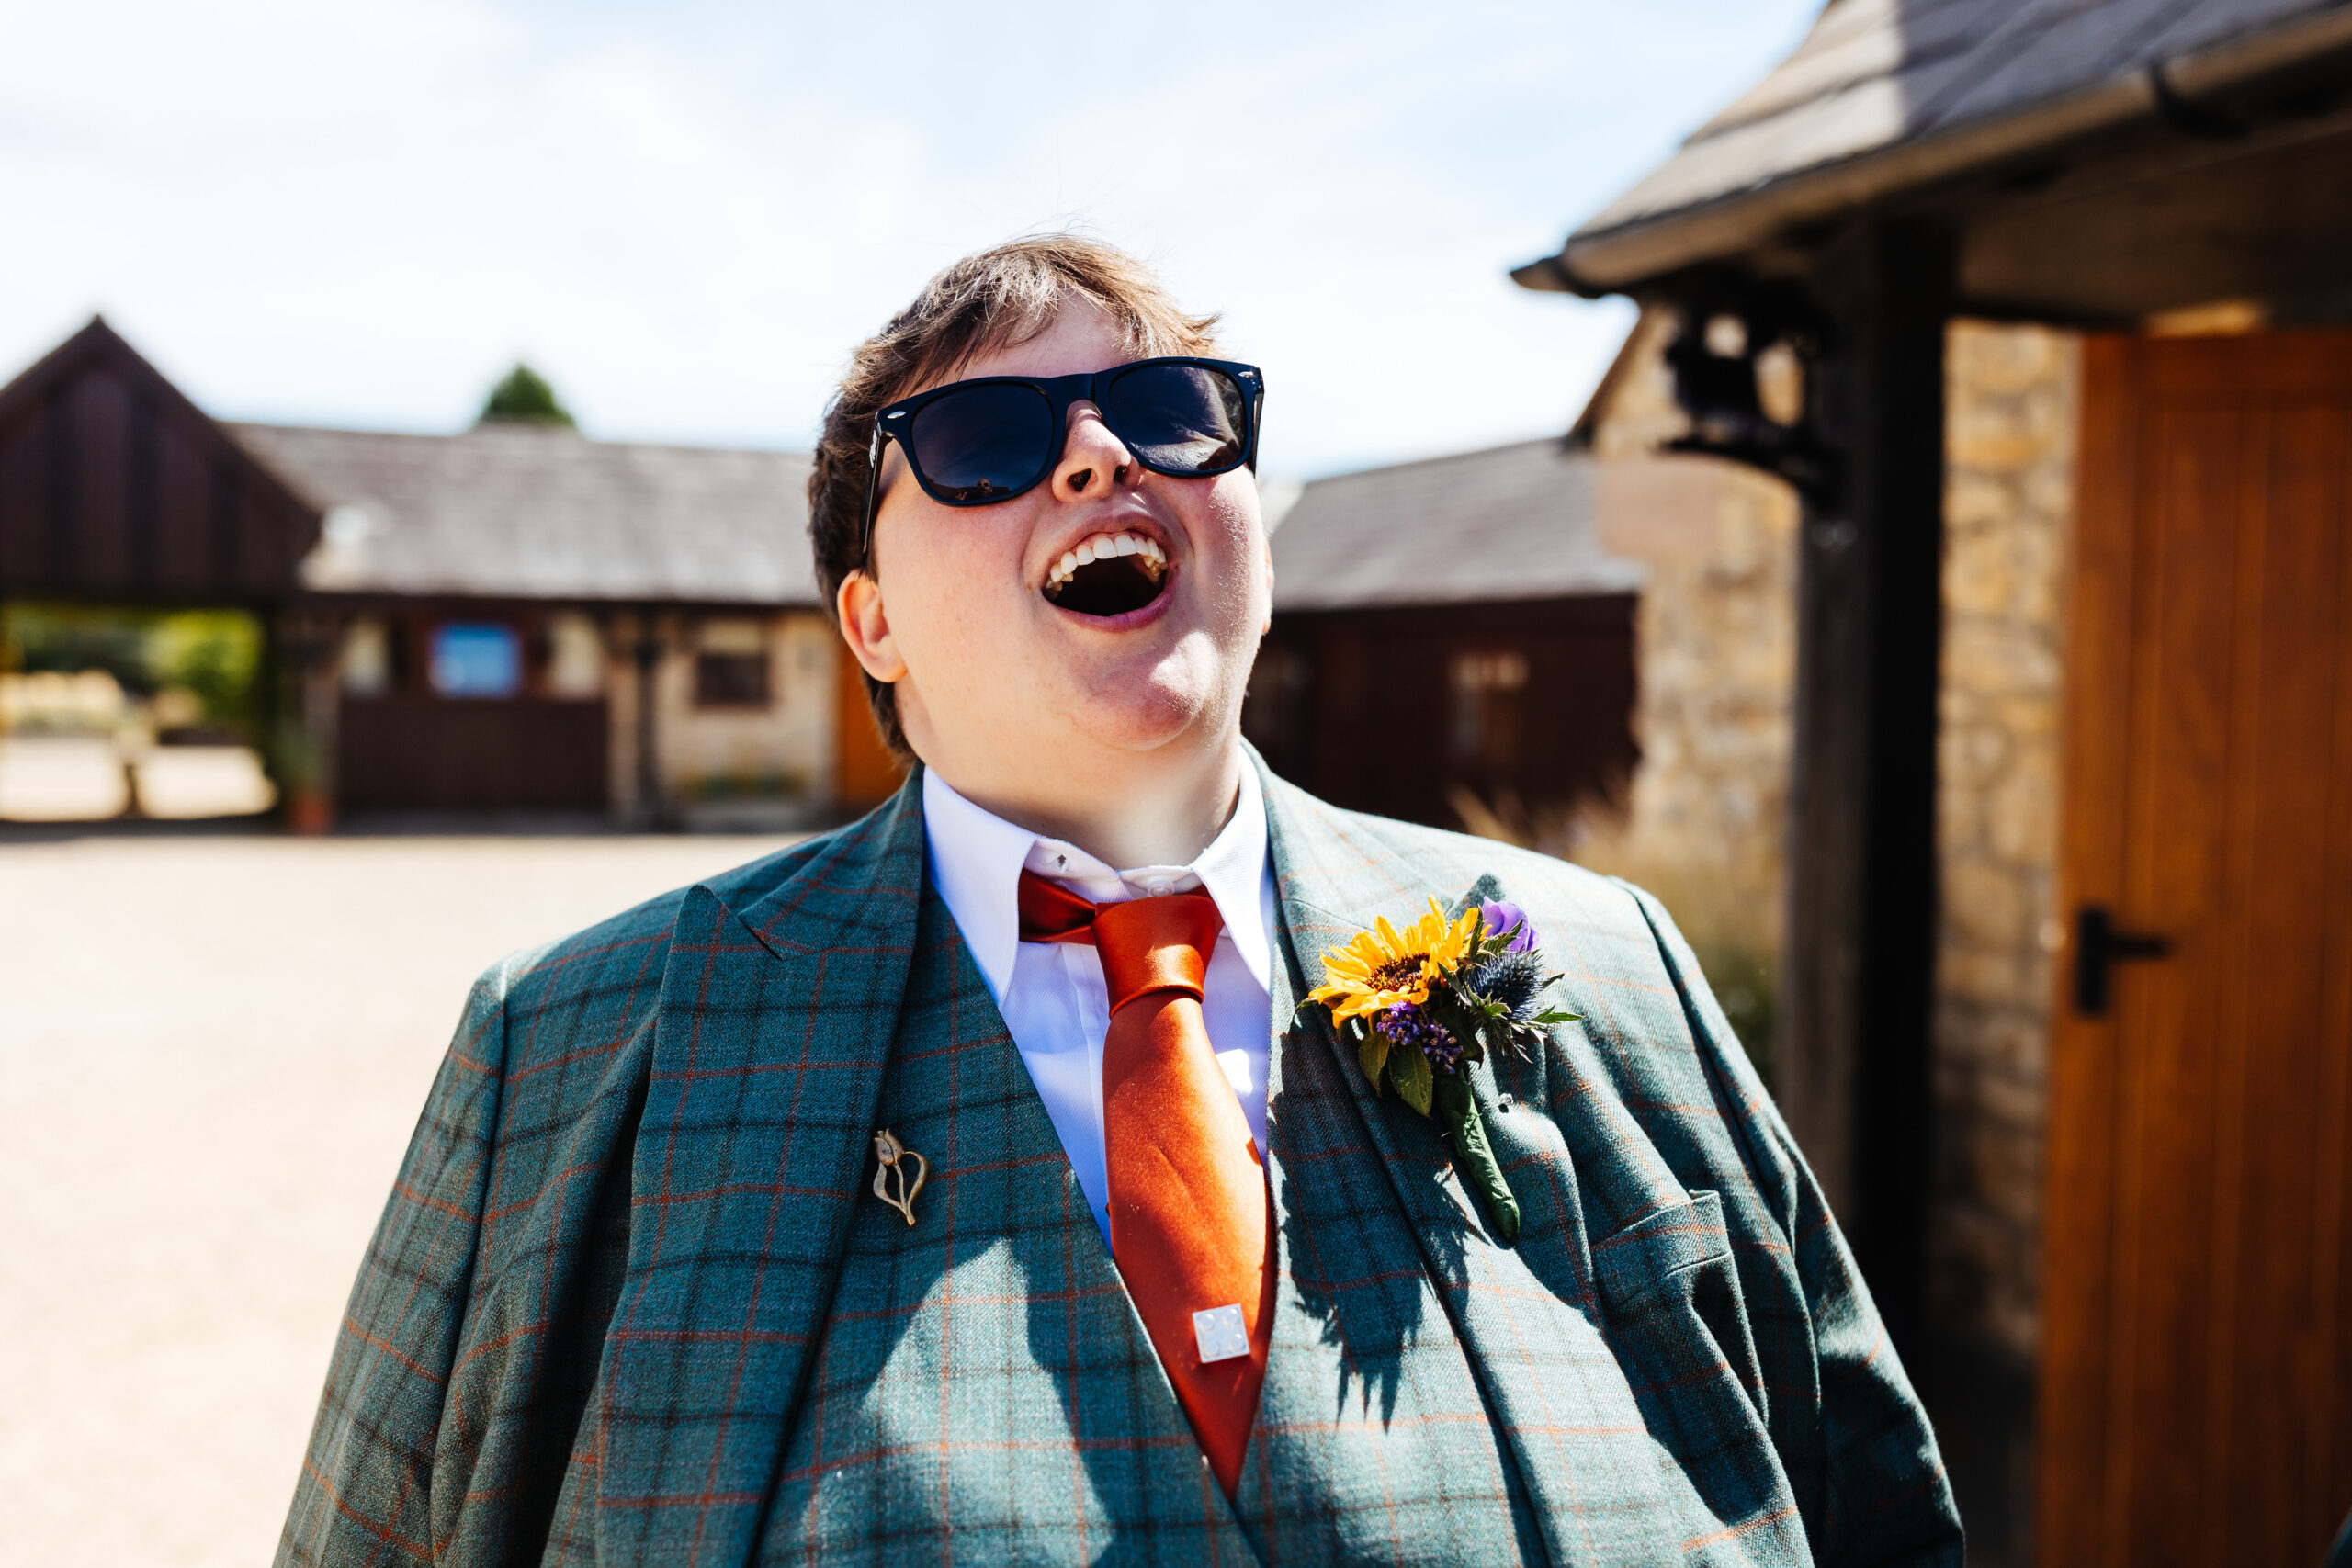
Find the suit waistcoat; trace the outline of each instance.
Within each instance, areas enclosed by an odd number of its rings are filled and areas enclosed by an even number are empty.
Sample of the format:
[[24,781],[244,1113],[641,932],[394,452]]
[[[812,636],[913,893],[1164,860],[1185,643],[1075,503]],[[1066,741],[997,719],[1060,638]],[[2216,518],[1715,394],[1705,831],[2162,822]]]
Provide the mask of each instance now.
[[[1012,1042],[944,903],[926,897],[878,1119],[931,1162],[914,1226],[876,1201],[853,1222],[840,1277],[767,1514],[762,1561],[1117,1561],[1193,1567],[1258,1561],[1514,1562],[1542,1555],[1532,1514],[1385,1179],[1359,1135],[1339,1147],[1273,1138],[1279,1283],[1270,1366],[1239,1495],[1229,1504],[1209,1472]],[[1338,1090],[1305,1052],[1283,1063],[1283,1104],[1299,1111]],[[1290,1179],[1301,1158],[1315,1169],[1312,1196]],[[1345,1249],[1342,1285],[1324,1254]]]

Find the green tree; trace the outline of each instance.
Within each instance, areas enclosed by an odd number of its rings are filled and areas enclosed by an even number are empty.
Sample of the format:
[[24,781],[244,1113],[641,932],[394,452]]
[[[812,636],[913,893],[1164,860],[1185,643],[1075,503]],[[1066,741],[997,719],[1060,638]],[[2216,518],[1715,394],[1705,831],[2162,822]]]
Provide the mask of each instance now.
[[573,428],[577,425],[571,414],[560,404],[548,382],[520,362],[491,392],[480,419],[483,423],[519,423]]

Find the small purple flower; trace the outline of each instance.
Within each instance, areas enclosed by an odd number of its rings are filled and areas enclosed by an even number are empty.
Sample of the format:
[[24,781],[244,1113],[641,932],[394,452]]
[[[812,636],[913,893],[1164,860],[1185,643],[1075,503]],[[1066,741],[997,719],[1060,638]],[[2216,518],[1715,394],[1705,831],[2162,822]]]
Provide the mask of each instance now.
[[1394,1047],[1419,1047],[1433,1069],[1449,1073],[1458,1070],[1464,1052],[1448,1029],[1411,1003],[1397,1003],[1382,1014],[1376,1027]]
[[1523,910],[1514,904],[1506,901],[1491,900],[1482,904],[1483,930],[1488,936],[1515,931],[1507,952],[1514,953],[1531,952],[1536,948],[1536,935]]

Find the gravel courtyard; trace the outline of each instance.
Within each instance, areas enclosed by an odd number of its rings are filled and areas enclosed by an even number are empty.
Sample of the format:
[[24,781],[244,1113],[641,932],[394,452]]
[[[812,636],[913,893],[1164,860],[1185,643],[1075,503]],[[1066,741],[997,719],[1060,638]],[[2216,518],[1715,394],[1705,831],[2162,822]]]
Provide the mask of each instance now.
[[274,1551],[345,1296],[471,977],[491,960],[781,846],[782,840],[700,837],[286,838],[166,833],[0,840],[0,1562],[59,1568],[254,1568]]

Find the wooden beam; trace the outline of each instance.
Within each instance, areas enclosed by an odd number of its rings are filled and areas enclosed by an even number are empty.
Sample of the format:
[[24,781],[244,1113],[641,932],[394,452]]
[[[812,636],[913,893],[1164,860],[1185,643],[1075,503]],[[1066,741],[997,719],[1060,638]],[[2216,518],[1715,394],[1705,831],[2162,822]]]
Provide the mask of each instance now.
[[1930,1018],[1936,914],[1936,782],[1940,627],[1945,326],[1955,277],[1950,236],[1923,225],[1867,223],[1826,251],[1811,282],[1830,320],[1811,391],[1823,436],[1843,456],[1838,496],[1809,507],[1800,547],[1789,921],[1781,1026],[1782,1100],[1792,1128],[1821,1179],[1896,1341],[1915,1342],[1921,1316],[1931,1163]]
[[632,650],[635,674],[635,747],[636,800],[631,815],[634,825],[643,830],[667,826],[669,815],[663,792],[659,747],[660,669],[665,649],[658,607],[650,603],[638,605]]

